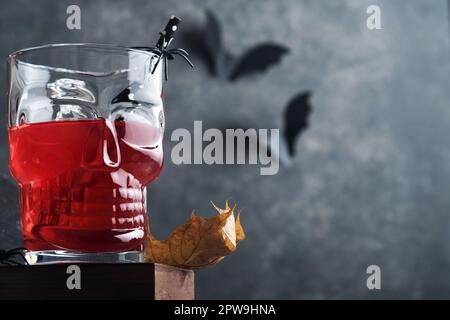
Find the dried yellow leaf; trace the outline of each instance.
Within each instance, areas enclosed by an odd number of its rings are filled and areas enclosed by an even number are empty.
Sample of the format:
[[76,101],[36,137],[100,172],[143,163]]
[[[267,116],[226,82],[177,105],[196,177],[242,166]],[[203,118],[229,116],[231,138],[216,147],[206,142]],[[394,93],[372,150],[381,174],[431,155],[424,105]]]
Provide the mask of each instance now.
[[218,211],[219,214],[210,219],[205,218],[197,215],[193,212],[189,220],[185,223],[176,228],[166,240],[156,240],[150,232],[147,248],[147,258],[149,262],[159,263],[188,269],[203,268],[213,265],[219,262],[228,254],[236,250],[236,245],[246,237],[240,221],[240,213],[235,220],[234,213],[235,205],[231,208],[227,200],[225,209],[219,208],[213,204],[214,208]]
[[237,244],[241,241],[245,239],[245,233],[242,226],[240,222],[240,212],[237,216],[235,224],[236,224],[236,244]]

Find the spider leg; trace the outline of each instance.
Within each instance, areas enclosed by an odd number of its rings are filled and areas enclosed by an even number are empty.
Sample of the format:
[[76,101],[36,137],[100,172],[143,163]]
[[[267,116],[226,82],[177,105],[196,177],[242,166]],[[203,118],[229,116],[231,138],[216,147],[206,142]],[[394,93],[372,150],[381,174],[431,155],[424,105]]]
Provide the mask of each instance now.
[[159,54],[158,59],[155,64],[151,72],[153,74],[155,71],[161,59],[162,55],[160,55]]
[[25,257],[23,253],[22,253],[18,255],[25,264],[25,265],[29,265],[28,261]]
[[23,253],[21,252],[27,249],[22,248],[15,248],[10,250],[9,250],[5,253],[10,255],[12,254],[14,254]]
[[151,50],[149,51],[160,56],[160,54],[161,56],[163,52],[159,49],[158,48],[154,48]]
[[165,72],[165,80],[168,81],[168,61],[167,56],[164,56],[164,60],[165,66],[164,68]]
[[8,260],[9,264],[12,265],[17,265],[15,266],[20,265],[22,265],[18,262],[13,260]]
[[[20,259],[24,261],[26,265],[28,265],[28,261],[25,257],[22,251],[22,250],[20,251],[14,252],[9,255],[8,259],[10,259],[14,257],[20,257]],[[16,248],[15,250],[17,250]]]
[[169,50],[171,53],[181,53],[187,56],[189,56],[189,53],[183,49],[181,48],[178,48]]
[[24,251],[28,250],[25,248],[14,248],[7,251],[5,250],[0,250],[0,264],[13,265],[21,265],[21,263],[20,263],[15,260],[13,260],[19,256],[28,266],[28,262],[25,257],[23,253],[23,251]]
[[178,53],[178,55],[182,57],[193,69],[194,65],[187,56],[181,53]]
[[160,55],[162,53],[161,50],[155,47],[131,47],[131,49],[133,49],[145,51],[154,53],[158,55]]

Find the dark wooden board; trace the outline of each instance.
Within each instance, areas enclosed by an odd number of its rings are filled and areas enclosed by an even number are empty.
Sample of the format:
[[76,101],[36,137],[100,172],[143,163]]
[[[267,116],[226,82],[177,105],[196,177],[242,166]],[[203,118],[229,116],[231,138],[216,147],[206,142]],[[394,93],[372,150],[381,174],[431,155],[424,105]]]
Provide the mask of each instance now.
[[[194,299],[194,271],[186,270],[158,264],[142,263],[93,264],[72,264],[57,264],[26,266],[0,266],[0,299],[135,299],[156,300],[179,299],[183,300]],[[67,280],[73,273],[66,272],[69,265],[77,265],[80,269],[80,289],[68,289]]]

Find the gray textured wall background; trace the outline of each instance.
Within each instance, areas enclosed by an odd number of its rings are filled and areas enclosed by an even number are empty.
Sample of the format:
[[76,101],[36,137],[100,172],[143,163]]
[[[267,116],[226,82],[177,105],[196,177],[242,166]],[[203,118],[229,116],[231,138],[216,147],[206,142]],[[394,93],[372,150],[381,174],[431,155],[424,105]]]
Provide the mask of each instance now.
[[[221,298],[450,298],[450,292],[450,152],[449,31],[446,1],[368,1],[364,0],[316,1],[218,1],[33,1],[15,0],[2,3],[0,11],[0,55],[4,60],[7,54],[20,48],[49,43],[72,42],[92,42],[138,45],[152,44],[168,15],[175,13],[185,19],[183,25],[203,22],[205,6],[215,12],[225,29],[225,43],[233,53],[242,53],[246,48],[263,41],[287,41],[292,53],[263,76],[244,79],[234,85],[209,77],[200,63],[193,72],[179,62],[173,63],[166,91],[167,134],[177,127],[192,128],[193,120],[204,120],[204,127],[220,127],[229,123],[238,123],[250,127],[275,128],[281,126],[283,108],[293,95],[307,89],[313,90],[311,125],[297,144],[298,154],[291,168],[282,168],[277,176],[260,177],[258,168],[250,166],[175,166],[168,160],[162,176],[149,190],[149,210],[153,229],[158,237],[166,237],[172,228],[183,222],[194,208],[201,214],[212,215],[210,200],[221,204],[228,197],[245,209],[242,219],[248,236],[236,252],[215,267],[197,272],[197,297],[206,299]],[[20,233],[18,225],[17,191],[7,169],[8,150],[5,129],[0,131],[0,248],[20,245]],[[381,5],[383,30],[369,32],[365,25],[367,5],[374,3]],[[70,31],[65,28],[66,7],[74,2],[82,8],[82,31]],[[367,291],[365,269],[371,263],[382,267],[382,291]],[[5,128],[7,106],[3,103],[0,125]],[[4,76],[0,80],[0,92],[6,92]],[[166,156],[172,146],[166,135]],[[6,75],[4,62],[0,67],[0,74]]]

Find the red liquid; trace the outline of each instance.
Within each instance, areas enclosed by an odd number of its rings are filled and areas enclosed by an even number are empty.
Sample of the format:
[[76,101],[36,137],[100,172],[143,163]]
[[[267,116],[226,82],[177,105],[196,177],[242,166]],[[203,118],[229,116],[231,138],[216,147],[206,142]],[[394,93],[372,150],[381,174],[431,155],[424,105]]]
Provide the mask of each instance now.
[[20,185],[21,220],[26,248],[33,251],[46,250],[66,250],[88,252],[119,252],[141,249],[147,233],[146,198],[145,186],[158,176],[162,168],[162,131],[150,125],[138,122],[116,121],[112,123],[104,119],[91,120],[59,121],[22,125],[8,129],[10,148],[10,171]]

